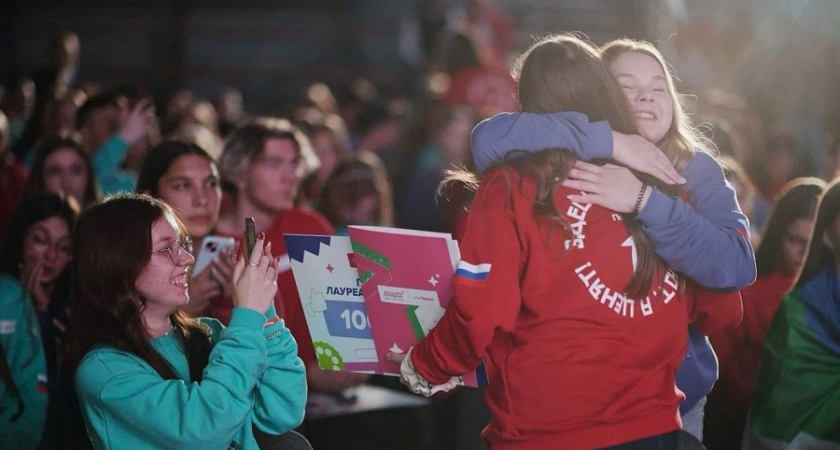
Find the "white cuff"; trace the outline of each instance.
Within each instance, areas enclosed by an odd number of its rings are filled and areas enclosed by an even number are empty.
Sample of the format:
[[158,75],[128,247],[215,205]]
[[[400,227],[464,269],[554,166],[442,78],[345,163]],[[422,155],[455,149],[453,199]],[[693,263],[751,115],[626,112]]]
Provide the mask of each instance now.
[[400,375],[401,383],[405,385],[414,393],[429,397],[438,392],[447,392],[459,385],[463,384],[462,377],[453,376],[445,383],[434,385],[417,373],[413,365],[411,358],[412,347],[406,354],[400,366]]

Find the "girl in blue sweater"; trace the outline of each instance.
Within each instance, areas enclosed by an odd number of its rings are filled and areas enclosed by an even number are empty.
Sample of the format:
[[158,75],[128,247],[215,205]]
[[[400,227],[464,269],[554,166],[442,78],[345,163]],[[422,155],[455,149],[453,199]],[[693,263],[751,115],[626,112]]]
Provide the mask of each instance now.
[[87,210],[80,218],[72,241],[77,265],[71,324],[71,366],[77,367],[75,382],[88,433],[95,448],[163,449],[167,448],[258,449],[258,435],[280,435],[298,426],[303,418],[306,395],[305,373],[293,338],[273,309],[273,300],[276,290],[276,263],[263,237],[257,240],[253,253],[237,260],[232,278],[234,309],[228,328],[211,319],[193,320],[180,310],[189,300],[186,283],[194,260],[185,227],[168,205],[147,195],[115,196]]

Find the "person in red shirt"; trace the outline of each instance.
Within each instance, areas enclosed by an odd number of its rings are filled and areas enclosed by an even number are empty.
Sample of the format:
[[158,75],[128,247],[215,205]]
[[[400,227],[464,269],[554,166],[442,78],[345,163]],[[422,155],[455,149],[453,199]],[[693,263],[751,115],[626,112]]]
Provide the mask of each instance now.
[[804,262],[819,199],[827,184],[822,179],[812,177],[794,179],[783,188],[769,219],[762,241],[756,252],[757,280],[753,284],[741,291],[744,310],[742,323],[737,327],[723,330],[709,337],[719,361],[719,378],[709,396],[707,407],[704,441],[708,448],[725,450],[730,449],[740,449],[747,415],[752,399],[759,362],[770,323],[784,295],[791,289]]
[[[298,345],[299,355],[306,365],[308,383],[312,390],[338,392],[367,380],[367,375],[344,372],[322,371],[318,367],[310,334],[308,330],[283,237],[283,233],[333,235],[333,227],[319,214],[294,203],[303,178],[318,167],[318,159],[304,134],[287,120],[274,118],[255,120],[234,130],[227,140],[219,164],[222,178],[234,186],[235,192],[229,209],[221,213],[216,228],[216,234],[239,238],[243,232],[246,218],[253,217],[256,225],[255,231],[272,244],[272,250],[277,259],[278,275],[278,291],[274,302],[279,316],[284,319]],[[223,296],[211,302],[210,314],[225,324],[229,320],[233,306],[230,298]]]
[[[680,436],[679,402],[685,397],[675,386],[675,374],[685,354],[691,296],[685,295],[683,280],[656,256],[635,215],[650,197],[649,185],[637,180],[627,188],[639,194],[615,210],[578,201],[583,191],[570,187],[567,180],[576,158],[566,149],[548,149],[506,162],[482,174],[482,180],[468,215],[455,282],[455,299],[431,333],[405,355],[389,355],[392,360],[402,362],[402,380],[415,392],[427,394],[457,385],[458,376],[470,371],[484,360],[488,381],[485,397],[493,418],[481,436],[494,449],[675,449]],[[563,35],[542,39],[526,51],[518,62],[520,103],[524,112],[581,111],[592,120],[608,120],[612,129],[635,134],[636,129],[624,94],[610,76],[594,46],[575,37]],[[667,192],[675,193],[674,187],[649,180]]]

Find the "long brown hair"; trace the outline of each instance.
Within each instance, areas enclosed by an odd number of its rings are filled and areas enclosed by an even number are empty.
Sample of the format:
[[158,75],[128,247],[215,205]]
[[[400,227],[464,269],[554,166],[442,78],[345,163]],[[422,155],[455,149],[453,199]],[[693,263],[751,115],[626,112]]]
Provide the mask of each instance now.
[[[186,228],[169,205],[150,196],[139,194],[124,194],[109,198],[85,211],[79,218],[73,236],[74,259],[77,263],[68,340],[70,348],[69,361],[70,373],[74,373],[83,356],[93,347],[99,345],[109,346],[137,355],[166,379],[177,379],[175,372],[162,356],[149,343],[150,337],[143,324],[142,315],[147,300],[135,287],[135,281],[152,256],[151,230],[155,222],[169,216],[177,222],[180,238],[186,237]],[[208,342],[209,331],[179,310],[170,316],[178,337],[188,355],[194,347]]]
[[[626,97],[605,66],[599,52],[592,44],[572,35],[562,34],[547,37],[536,42],[517,59],[513,74],[518,83],[519,99],[523,112],[547,113],[567,110],[581,112],[592,121],[607,120],[613,130],[628,134],[638,134]],[[538,193],[534,201],[534,212],[536,216],[562,228],[568,236],[572,232],[568,219],[557,211],[553,194],[566,178],[577,158],[569,149],[547,149],[542,151],[522,156],[520,152],[511,152],[503,163],[517,171],[522,177],[536,180]],[[623,214],[624,222],[636,243],[639,263],[625,289],[628,296],[635,298],[644,297],[652,284],[655,272],[664,277],[667,267],[655,254],[651,243],[631,214]],[[653,180],[645,179],[650,184],[658,184]],[[453,177],[463,181],[464,177]]]
[[785,185],[777,199],[769,219],[760,244],[755,252],[758,277],[764,277],[783,267],[784,259],[782,248],[782,243],[790,225],[799,219],[813,220],[816,213],[818,202],[826,183],[821,179],[814,177],[796,178]]
[[817,214],[805,262],[794,286],[800,287],[824,269],[829,268],[834,271],[836,266],[835,251],[825,243],[823,237],[828,230],[840,216],[840,178],[836,178],[826,188],[820,200]]

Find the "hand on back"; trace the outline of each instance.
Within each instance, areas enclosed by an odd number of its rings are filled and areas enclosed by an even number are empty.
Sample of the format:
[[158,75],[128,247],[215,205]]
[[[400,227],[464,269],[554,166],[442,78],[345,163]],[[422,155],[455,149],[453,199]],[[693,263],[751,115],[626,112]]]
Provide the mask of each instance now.
[[685,184],[686,180],[676,170],[667,156],[655,145],[640,135],[629,135],[613,132],[614,145],[613,158],[617,162],[639,172],[648,174],[668,184]]
[[[634,211],[643,184],[628,168],[611,164],[600,166],[578,160],[567,178],[562,186],[584,192],[585,194],[568,195],[567,198],[575,202],[596,204],[620,213],[629,213]],[[640,208],[645,205],[650,195],[650,188],[647,188],[643,196]]]

